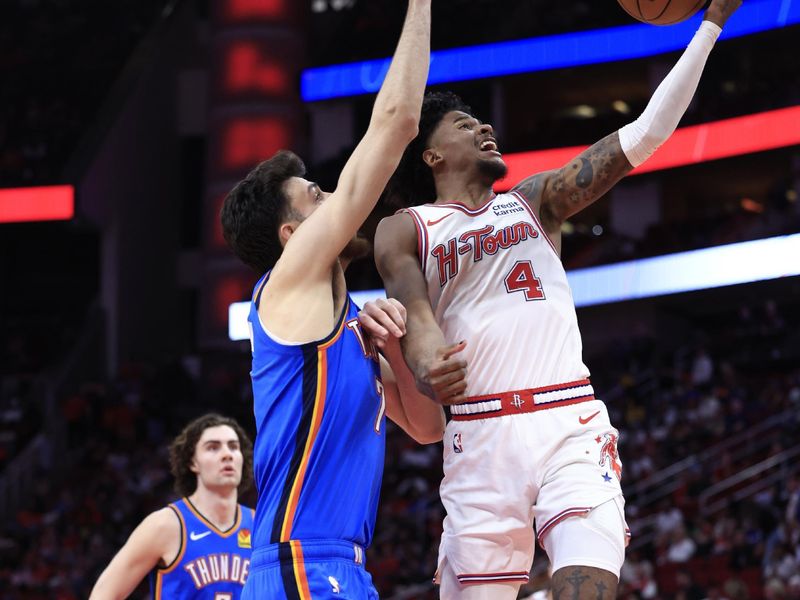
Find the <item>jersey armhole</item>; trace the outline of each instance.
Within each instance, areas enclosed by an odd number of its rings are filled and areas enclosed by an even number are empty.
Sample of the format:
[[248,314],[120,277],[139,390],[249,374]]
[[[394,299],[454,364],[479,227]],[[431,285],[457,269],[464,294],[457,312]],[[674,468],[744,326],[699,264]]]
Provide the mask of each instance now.
[[305,344],[291,342],[284,340],[270,332],[265,325],[260,315],[259,308],[261,297],[263,291],[269,278],[271,271],[268,271],[256,285],[254,291],[251,302],[259,325],[264,334],[272,341],[279,346],[288,347],[290,348],[303,346]]
[[181,560],[184,554],[186,546],[186,529],[184,520],[177,507],[173,504],[169,504],[167,508],[171,509],[176,516],[179,522],[180,538],[180,542],[177,554],[170,563],[164,566],[157,565],[156,570],[162,573],[167,573],[173,570]]
[[426,267],[428,248],[428,240],[427,231],[420,215],[412,208],[407,208],[397,212],[410,214],[414,223],[417,235],[417,253],[422,272],[425,273]]
[[548,244],[551,248],[560,262],[562,261],[561,257],[550,237],[543,226],[531,203],[528,200],[522,193],[516,190],[512,190],[510,193],[518,198],[522,202],[524,207],[529,213],[544,237]]

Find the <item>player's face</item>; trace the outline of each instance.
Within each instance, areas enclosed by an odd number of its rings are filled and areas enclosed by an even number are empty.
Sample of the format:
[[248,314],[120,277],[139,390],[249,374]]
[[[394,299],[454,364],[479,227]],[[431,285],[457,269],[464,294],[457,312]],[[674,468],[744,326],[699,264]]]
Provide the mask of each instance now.
[[313,213],[331,194],[322,191],[318,184],[299,177],[291,177],[284,185],[284,191],[289,200],[296,221],[301,222]]
[[238,436],[230,426],[220,425],[221,426],[210,427],[204,430],[196,446],[192,466],[192,470],[197,473],[199,481],[208,489],[238,487],[242,477],[243,457]]
[[430,141],[430,149],[443,160],[443,165],[449,170],[474,173],[493,182],[505,176],[507,169],[498,148],[493,129],[490,124],[482,123],[471,115],[460,111],[450,111],[443,118],[432,135]]
[[[284,190],[292,207],[295,229],[333,194],[322,191],[318,184],[299,177],[291,177],[284,185]],[[341,258],[352,260],[368,255],[371,249],[370,243],[359,231],[348,243],[341,253]]]

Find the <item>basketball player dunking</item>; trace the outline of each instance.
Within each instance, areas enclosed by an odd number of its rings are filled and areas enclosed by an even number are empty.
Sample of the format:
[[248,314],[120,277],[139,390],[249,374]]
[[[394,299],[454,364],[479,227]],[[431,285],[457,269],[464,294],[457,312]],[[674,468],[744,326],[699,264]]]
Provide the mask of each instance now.
[[[447,512],[440,548],[439,573],[442,599],[515,599],[520,585],[528,579],[536,540],[545,548],[554,569],[552,584],[554,598],[614,599],[627,539],[620,482],[621,468],[616,449],[617,432],[610,423],[605,405],[594,397],[588,370],[582,361],[582,345],[571,292],[559,257],[561,224],[600,197],[634,167],[644,162],[673,132],[693,96],[707,58],[726,20],[740,6],[740,0],[712,0],[699,31],[638,119],[590,147],[563,168],[530,176],[507,194],[495,195],[491,186],[507,172],[491,127],[473,118],[468,107],[452,94],[430,94],[424,101],[419,137],[410,145],[388,190],[410,208],[382,221],[376,234],[376,259],[388,293],[408,308],[407,334],[403,339],[404,354],[421,388],[450,408],[452,417],[444,436],[444,476],[440,493]],[[470,368],[465,393],[461,393],[455,373],[444,393],[430,378],[435,349],[456,341],[467,341],[462,353]]]
[[170,460],[176,490],[183,498],[151,514],[143,520],[100,576],[90,596],[90,600],[116,600],[128,597],[148,574],[153,600],[224,598],[228,600],[238,600],[249,572],[254,510],[237,503],[239,489],[246,489],[252,482],[252,443],[236,420],[209,413],[189,423],[170,446]]

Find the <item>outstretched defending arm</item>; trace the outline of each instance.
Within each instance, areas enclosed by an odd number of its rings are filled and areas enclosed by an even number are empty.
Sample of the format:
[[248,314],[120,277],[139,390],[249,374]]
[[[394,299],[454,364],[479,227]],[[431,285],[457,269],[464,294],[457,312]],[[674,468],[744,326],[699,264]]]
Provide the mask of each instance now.
[[676,65],[657,88],[643,113],[638,119],[594,144],[561,169],[535,175],[525,180],[514,188],[528,198],[540,212],[543,225],[549,234],[560,240],[560,225],[568,218],[598,199],[635,167],[646,161],[673,133],[692,99],[707,59],[723,25],[741,4],[741,0],[713,0],[699,29]]
[[406,146],[417,134],[423,96],[428,72],[430,48],[430,12],[431,0],[410,0],[403,31],[386,77],[376,99],[368,129],[343,169],[335,191],[308,217],[287,242],[283,254],[273,270],[270,286],[284,279],[290,287],[296,282],[314,282],[330,276],[330,268],[348,242],[356,233],[374,207],[389,178],[397,166]]

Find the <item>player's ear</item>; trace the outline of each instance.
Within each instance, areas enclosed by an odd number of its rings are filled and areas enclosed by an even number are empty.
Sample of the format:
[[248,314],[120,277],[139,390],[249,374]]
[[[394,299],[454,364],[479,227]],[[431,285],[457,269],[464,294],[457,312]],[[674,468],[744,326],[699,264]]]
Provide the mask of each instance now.
[[290,222],[286,222],[281,225],[278,230],[279,236],[282,246],[285,246],[289,239],[297,229],[299,223],[296,221],[292,221]]
[[439,152],[434,148],[428,148],[423,152],[422,156],[423,160],[429,167],[433,168],[437,164],[443,160],[443,158]]

